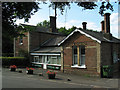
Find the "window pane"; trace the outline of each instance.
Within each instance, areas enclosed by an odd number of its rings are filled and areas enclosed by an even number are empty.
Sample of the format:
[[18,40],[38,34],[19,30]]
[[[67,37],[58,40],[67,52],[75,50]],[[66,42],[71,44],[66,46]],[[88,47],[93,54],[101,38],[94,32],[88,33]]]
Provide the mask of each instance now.
[[74,54],[77,54],[77,46],[74,46]]
[[73,64],[77,64],[77,46],[73,46]]
[[45,56],[42,56],[42,63],[45,63]]
[[58,55],[57,64],[61,64],[61,57],[59,56]]
[[77,55],[75,53],[74,58],[74,64],[77,64]]
[[85,56],[81,56],[81,65],[85,65]]
[[81,54],[85,54],[85,46],[81,46]]
[[42,63],[42,56],[39,56],[39,63]]
[[79,51],[80,49],[79,53],[80,51],[80,56],[79,54],[80,58],[80,65],[85,65],[85,46],[80,46],[79,49],[80,47]]

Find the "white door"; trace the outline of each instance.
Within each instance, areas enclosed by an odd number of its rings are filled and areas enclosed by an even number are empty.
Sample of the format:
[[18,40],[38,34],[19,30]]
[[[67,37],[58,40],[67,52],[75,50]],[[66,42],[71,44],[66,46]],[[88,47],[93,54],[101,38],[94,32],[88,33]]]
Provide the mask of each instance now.
[[47,60],[47,56],[45,56],[44,59],[43,69],[47,69],[47,63],[48,65]]

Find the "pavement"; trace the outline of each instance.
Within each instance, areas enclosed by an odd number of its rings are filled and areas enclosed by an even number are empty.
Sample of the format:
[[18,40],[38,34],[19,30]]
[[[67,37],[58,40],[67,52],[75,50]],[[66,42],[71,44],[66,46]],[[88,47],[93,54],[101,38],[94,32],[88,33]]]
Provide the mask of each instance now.
[[[3,75],[4,77],[6,73],[7,76],[9,72],[10,72],[11,76],[12,74],[17,76],[17,73],[20,73],[18,74],[23,76],[21,77],[25,77],[26,76],[33,79],[37,80],[37,79],[45,81],[48,81],[54,83],[69,84],[69,85],[82,86],[85,88],[85,87],[89,88],[87,87],[92,88],[118,88],[119,86],[119,82],[120,82],[119,78],[107,78],[91,77],[84,76],[74,75],[62,73],[61,71],[54,71],[57,72],[56,77],[55,79],[48,79],[47,75],[46,71],[47,73],[47,70],[44,70],[40,68],[35,68],[34,73],[33,75],[27,75],[26,72],[26,68],[19,68],[16,70],[17,71],[12,73],[8,70],[10,69],[8,68],[2,68]],[[24,71],[22,73],[17,72],[20,70]],[[39,74],[43,74],[43,76],[39,76]]]

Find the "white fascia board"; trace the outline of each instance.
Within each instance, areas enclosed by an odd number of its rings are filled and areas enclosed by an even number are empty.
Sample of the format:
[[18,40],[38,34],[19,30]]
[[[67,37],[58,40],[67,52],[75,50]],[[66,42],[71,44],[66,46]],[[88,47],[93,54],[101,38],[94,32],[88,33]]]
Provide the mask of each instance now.
[[71,36],[76,32],[79,31],[80,33],[85,35],[93,40],[98,41],[96,42],[101,43],[101,41],[86,33],[78,29],[75,30],[70,34],[62,41],[57,45],[59,46]]
[[57,54],[47,53],[49,54],[45,53],[30,53],[30,55],[59,55],[61,54]]

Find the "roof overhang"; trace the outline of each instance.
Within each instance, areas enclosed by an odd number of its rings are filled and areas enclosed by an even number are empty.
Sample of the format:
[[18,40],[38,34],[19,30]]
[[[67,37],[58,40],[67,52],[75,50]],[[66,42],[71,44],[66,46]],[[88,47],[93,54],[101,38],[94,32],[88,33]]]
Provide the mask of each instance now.
[[71,33],[63,40],[57,45],[59,46],[63,43],[71,36],[76,32],[79,32],[84,35],[92,39],[93,40],[98,41],[96,42],[101,43],[101,41],[94,37],[78,29],[75,30]]

